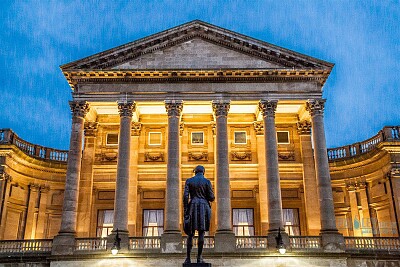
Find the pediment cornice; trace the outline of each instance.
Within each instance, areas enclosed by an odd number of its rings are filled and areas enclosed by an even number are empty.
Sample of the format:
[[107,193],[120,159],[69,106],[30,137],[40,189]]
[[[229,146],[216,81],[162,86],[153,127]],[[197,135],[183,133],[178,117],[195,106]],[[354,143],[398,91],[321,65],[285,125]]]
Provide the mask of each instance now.
[[146,54],[172,47],[195,38],[199,38],[208,42],[263,60],[277,64],[283,68],[298,69],[317,69],[332,70],[333,64],[280,47],[228,30],[200,21],[196,20],[159,33],[152,35],[124,45],[61,66],[63,72],[82,70],[109,70],[117,66]]

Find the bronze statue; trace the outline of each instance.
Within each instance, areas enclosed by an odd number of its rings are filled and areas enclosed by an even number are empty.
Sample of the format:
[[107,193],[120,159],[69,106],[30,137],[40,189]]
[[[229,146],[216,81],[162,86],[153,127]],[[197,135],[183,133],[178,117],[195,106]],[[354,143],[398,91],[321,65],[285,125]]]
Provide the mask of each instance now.
[[211,206],[210,202],[214,201],[215,197],[212,188],[211,182],[204,177],[205,169],[203,166],[199,165],[194,170],[195,176],[186,180],[183,200],[184,208],[184,230],[187,235],[187,257],[184,263],[191,263],[190,255],[193,244],[193,237],[197,229],[198,233],[198,248],[197,263],[205,263],[202,257],[202,253],[204,242],[204,235],[206,231],[209,231],[211,216]]

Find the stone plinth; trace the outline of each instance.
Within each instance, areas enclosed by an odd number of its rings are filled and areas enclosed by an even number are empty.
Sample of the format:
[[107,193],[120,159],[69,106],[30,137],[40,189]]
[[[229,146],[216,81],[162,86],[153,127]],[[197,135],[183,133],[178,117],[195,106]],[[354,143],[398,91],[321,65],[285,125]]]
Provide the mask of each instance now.
[[73,254],[75,250],[75,234],[71,233],[59,233],[58,235],[54,237],[52,245],[52,255],[73,255]]
[[215,252],[234,252],[236,248],[236,238],[234,233],[229,231],[225,232],[217,232],[215,235]]
[[182,236],[180,232],[175,232],[177,233],[172,232],[168,232],[161,235],[161,252],[164,253],[182,253],[183,246],[182,245]]
[[211,263],[183,263],[183,265],[181,266],[186,267],[210,267],[212,266]]

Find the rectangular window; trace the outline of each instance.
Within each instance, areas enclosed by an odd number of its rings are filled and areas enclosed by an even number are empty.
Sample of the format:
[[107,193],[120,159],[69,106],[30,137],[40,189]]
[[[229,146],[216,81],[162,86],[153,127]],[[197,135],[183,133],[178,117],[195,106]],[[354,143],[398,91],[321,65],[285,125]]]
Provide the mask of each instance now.
[[233,228],[236,236],[254,236],[254,224],[253,209],[233,209]]
[[143,210],[143,235],[144,237],[149,236],[160,236],[163,234],[164,212],[161,208],[160,210]]
[[235,131],[234,134],[234,143],[237,144],[247,144],[247,138],[246,131]]
[[299,214],[299,210],[297,209],[282,209],[283,215],[283,222],[285,229],[286,233],[291,236],[300,236],[300,227]]
[[204,133],[202,132],[192,132],[191,135],[191,144],[194,145],[203,145],[204,143]]
[[106,144],[109,145],[118,145],[118,134],[116,133],[108,133],[106,139]]
[[288,144],[290,143],[289,136],[289,132],[287,131],[277,131],[277,140],[278,144]]
[[149,145],[161,145],[162,143],[162,133],[160,132],[149,132]]
[[108,236],[111,232],[113,228],[114,215],[114,211],[112,210],[100,210],[98,211],[97,230],[97,237],[101,237],[104,238]]

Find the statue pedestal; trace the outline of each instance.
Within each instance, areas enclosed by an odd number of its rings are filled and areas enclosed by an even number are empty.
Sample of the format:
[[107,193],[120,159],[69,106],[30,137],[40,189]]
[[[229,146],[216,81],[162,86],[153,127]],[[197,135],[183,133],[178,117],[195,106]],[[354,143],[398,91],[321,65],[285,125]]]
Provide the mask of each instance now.
[[183,263],[182,267],[212,267],[211,263]]

